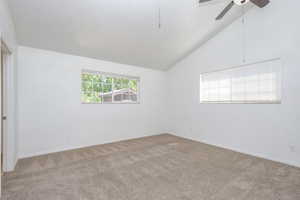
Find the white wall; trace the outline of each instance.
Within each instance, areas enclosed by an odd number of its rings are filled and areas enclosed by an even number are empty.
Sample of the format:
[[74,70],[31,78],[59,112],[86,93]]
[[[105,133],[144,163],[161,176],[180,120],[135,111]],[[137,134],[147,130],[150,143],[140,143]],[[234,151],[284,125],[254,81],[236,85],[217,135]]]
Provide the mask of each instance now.
[[[92,145],[105,143],[127,139],[162,133],[164,132],[165,108],[165,72],[91,59],[24,47],[19,47],[18,79],[19,133],[20,135],[19,144],[20,157],[25,157],[52,152]],[[139,76],[141,79],[141,104],[81,104],[80,98],[81,74],[81,69],[89,69],[134,76]]]
[[[299,24],[300,14],[299,10],[300,1],[290,0],[272,0],[270,5],[263,9],[253,9],[246,14],[244,27],[241,18],[235,22],[184,60],[168,71],[170,97],[169,99],[170,117],[169,126],[170,130],[178,135],[189,138],[262,157],[295,165],[300,166],[300,110],[299,106],[300,98],[300,28]],[[283,97],[281,105],[205,104],[199,104],[199,77],[200,73],[239,65],[243,63],[243,53],[247,63],[273,58],[281,57],[284,69],[283,78]]]
[[14,24],[12,19],[7,5],[5,0],[0,0],[0,34],[3,40],[6,44],[12,53],[12,56],[10,62],[10,66],[7,70],[7,76],[8,80],[7,85],[8,90],[7,91],[8,102],[7,107],[7,133],[4,137],[4,170],[9,171],[13,170],[17,160],[18,155],[17,142],[16,143],[18,136],[16,130],[16,88],[16,81],[17,47],[17,42],[16,40]]
[[[300,97],[300,81],[298,77],[300,70],[300,61],[299,57],[300,47],[300,29],[298,25],[300,1],[291,0],[272,0],[271,4],[265,9],[252,9],[245,17],[245,24],[239,19],[188,57],[166,72],[155,71],[136,67],[63,54],[24,47],[19,47],[18,94],[18,115],[19,145],[20,157],[26,157],[51,152],[138,137],[166,132],[171,132],[181,136],[266,158],[300,166],[300,111],[299,107]],[[281,57],[284,69],[283,79],[283,95],[282,104],[278,105],[212,104],[199,104],[199,77],[200,73],[239,65],[245,62],[249,63],[277,57]],[[141,77],[141,104],[133,105],[86,105],[80,103],[80,75],[81,69],[90,69],[132,75]]]

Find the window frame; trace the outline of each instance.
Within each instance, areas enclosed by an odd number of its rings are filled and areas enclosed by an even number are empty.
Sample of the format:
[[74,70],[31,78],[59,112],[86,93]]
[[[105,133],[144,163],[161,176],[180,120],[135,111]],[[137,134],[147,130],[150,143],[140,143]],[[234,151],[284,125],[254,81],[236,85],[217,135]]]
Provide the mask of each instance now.
[[[220,69],[221,70],[217,70],[206,72],[204,72],[200,74],[199,85],[199,103],[202,104],[282,104],[283,98],[282,92],[283,86],[283,66],[281,60],[281,58],[275,58],[273,59],[265,60],[263,61],[250,63],[232,67]],[[205,101],[201,100],[201,95],[202,85],[201,87],[202,80],[202,76],[206,74],[221,72],[232,70],[239,69],[239,68],[248,67],[252,65],[265,63],[269,62],[273,62],[271,61],[278,61],[280,64],[279,78],[277,79],[279,79],[278,84],[279,82],[279,100],[260,100],[246,101],[248,100],[242,101],[231,101],[233,100],[227,101]]]
[[81,104],[140,104],[140,86],[141,82],[140,77],[136,76],[132,76],[114,73],[98,71],[94,70],[83,69],[82,71],[81,69],[80,79],[80,83],[81,85],[83,81],[82,78],[82,74],[86,73],[89,74],[94,74],[103,76],[107,76],[113,79],[114,78],[120,78],[137,81],[137,101],[131,101],[133,102],[127,101],[129,102],[124,102],[114,101],[113,95],[114,91],[114,85],[112,82],[112,101],[110,102],[105,102],[104,103],[103,98],[101,102],[85,102],[82,100],[82,96],[83,90],[82,92],[82,87],[80,84],[80,98]]

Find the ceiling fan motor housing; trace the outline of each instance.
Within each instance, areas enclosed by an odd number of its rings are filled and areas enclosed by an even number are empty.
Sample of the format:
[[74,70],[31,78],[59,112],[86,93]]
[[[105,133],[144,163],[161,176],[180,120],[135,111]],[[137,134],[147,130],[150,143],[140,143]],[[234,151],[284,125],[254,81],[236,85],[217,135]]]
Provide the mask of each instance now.
[[249,0],[233,0],[235,4],[239,5],[240,6],[245,4],[249,2]]

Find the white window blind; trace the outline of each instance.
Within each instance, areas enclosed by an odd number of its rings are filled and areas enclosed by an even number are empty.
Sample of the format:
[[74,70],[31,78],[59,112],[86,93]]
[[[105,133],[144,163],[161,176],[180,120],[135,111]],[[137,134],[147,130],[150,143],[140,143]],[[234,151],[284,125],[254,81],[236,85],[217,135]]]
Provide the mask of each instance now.
[[200,103],[281,103],[281,63],[280,59],[274,59],[276,60],[271,60],[239,67],[213,72],[208,73],[204,73],[200,75]]

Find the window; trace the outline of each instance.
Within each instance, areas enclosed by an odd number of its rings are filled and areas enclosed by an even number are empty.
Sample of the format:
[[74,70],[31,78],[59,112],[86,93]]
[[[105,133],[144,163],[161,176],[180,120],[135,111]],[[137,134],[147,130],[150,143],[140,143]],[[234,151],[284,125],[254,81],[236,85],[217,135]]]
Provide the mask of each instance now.
[[82,71],[81,78],[81,99],[83,103],[139,103],[139,78],[135,77],[131,77],[113,74],[104,73],[100,72],[88,71]]
[[229,69],[215,72],[200,74],[200,103],[281,103],[281,63],[279,59],[274,59],[276,60],[267,61]]

